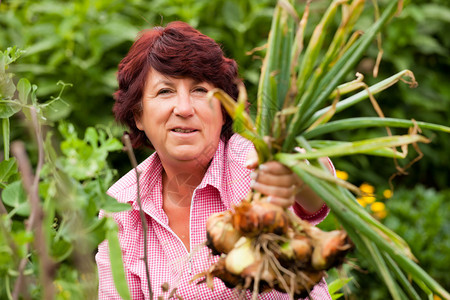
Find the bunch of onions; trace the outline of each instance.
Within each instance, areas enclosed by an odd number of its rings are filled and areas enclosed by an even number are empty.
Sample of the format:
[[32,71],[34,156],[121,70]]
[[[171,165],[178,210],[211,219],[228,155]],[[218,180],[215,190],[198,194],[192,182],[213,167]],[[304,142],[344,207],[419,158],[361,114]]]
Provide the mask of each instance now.
[[220,278],[228,287],[243,290],[247,289],[252,290],[255,298],[258,293],[274,289],[289,294],[293,297],[306,296],[325,274],[325,270],[341,264],[346,254],[353,247],[345,231],[337,230],[330,232],[325,232],[300,219],[290,211],[268,202],[265,197],[250,192],[248,199],[235,206],[233,210],[217,213],[210,216],[206,224],[207,234],[207,245],[215,255],[220,255],[218,262],[212,265],[206,272],[199,274],[196,278],[204,276],[209,287],[213,288],[212,282],[214,277]]

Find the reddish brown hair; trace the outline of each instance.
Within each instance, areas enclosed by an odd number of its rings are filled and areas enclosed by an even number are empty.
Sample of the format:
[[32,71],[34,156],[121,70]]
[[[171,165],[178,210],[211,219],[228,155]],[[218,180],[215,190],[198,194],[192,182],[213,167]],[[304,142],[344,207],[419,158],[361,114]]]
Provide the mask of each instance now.
[[[237,85],[240,80],[238,76],[236,61],[225,57],[221,47],[211,38],[201,33],[184,22],[177,21],[169,23],[166,27],[155,27],[149,30],[142,31],[124,59],[119,63],[118,76],[119,89],[115,93],[115,102],[113,110],[117,121],[128,126],[131,140],[134,147],[145,146],[152,147],[144,132],[137,128],[135,122],[135,116],[140,116],[142,95],[149,69],[152,68],[165,75],[177,77],[188,77],[213,84],[214,86],[222,89],[235,99],[237,99],[238,93]],[[232,120],[222,107],[226,117],[226,121],[222,128],[221,138],[227,140],[232,134]]]

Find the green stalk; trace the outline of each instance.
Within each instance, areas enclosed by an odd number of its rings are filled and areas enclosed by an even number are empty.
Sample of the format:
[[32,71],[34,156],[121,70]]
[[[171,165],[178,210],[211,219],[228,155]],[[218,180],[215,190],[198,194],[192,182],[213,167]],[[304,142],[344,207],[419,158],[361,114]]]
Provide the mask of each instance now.
[[395,147],[420,142],[427,143],[430,141],[421,135],[411,135],[391,136],[374,138],[370,139],[347,143],[342,145],[338,145],[304,153],[286,154],[280,153],[275,156],[281,155],[282,156],[287,155],[296,160],[305,159],[313,159],[323,157],[336,157],[364,153],[387,147]]
[[[321,81],[315,93],[312,97],[313,101],[307,106],[305,105],[305,112],[298,110],[288,128],[288,134],[283,144],[283,152],[288,152],[295,147],[295,136],[305,129],[305,124],[309,122],[311,117],[317,109],[319,107],[328,99],[328,97],[339,84],[342,79],[357,62],[362,56],[370,44],[376,34],[392,16],[395,12],[396,5],[396,1],[391,1],[382,16],[372,27],[370,27],[366,34],[347,51],[330,71],[325,76]],[[305,100],[305,104],[309,102]]]
[[406,298],[406,296],[402,294],[400,288],[392,276],[378,248],[365,236],[360,236],[365,245],[365,247],[369,252],[371,256],[375,262],[374,266],[377,270],[388,289],[391,295],[394,300],[402,300]]
[[408,128],[412,127],[417,126],[422,129],[428,129],[436,131],[440,131],[450,133],[450,127],[442,125],[425,122],[418,121],[414,121],[392,118],[364,117],[357,117],[359,118],[354,118],[330,122],[326,124],[320,125],[313,129],[304,133],[302,136],[306,139],[310,139],[321,135],[333,132],[344,130],[348,130],[365,128],[372,127],[387,127]]
[[[412,76],[412,72],[408,70],[404,70],[378,83],[373,85],[366,89],[358,93],[340,101],[336,106],[336,113],[340,112],[347,108],[356,104],[369,97],[369,94],[374,95],[388,88],[396,83],[404,76]],[[311,119],[308,123],[307,127],[322,116],[324,114],[331,109],[331,106],[328,106],[314,113]]]
[[[341,189],[343,196],[340,200],[357,215],[369,224],[375,229],[379,231],[382,235],[386,235],[390,239],[399,247],[404,251],[405,255],[413,259],[416,259],[411,252],[408,244],[400,237],[394,232],[389,229],[376,220],[366,211],[362,208],[348,189]],[[312,150],[311,146],[305,139],[301,138],[299,140],[301,146],[307,151],[311,152]],[[294,168],[298,168],[299,163],[295,163],[295,160],[285,160],[284,162],[280,161],[294,170]],[[317,162],[323,170],[327,170],[325,166],[318,160],[316,160],[311,163]]]
[[307,47],[299,67],[299,73],[297,79],[296,85],[298,88],[298,95],[301,96],[314,68],[322,46],[325,39],[326,34],[325,34],[335,15],[337,10],[338,6],[347,1],[348,0],[334,0],[329,6],[322,18],[320,22],[315,28]]
[[9,160],[10,156],[9,154],[10,146],[10,123],[9,118],[2,118],[2,131],[3,135],[4,151],[4,160]]
[[414,288],[409,281],[395,262],[391,257],[385,254],[383,254],[385,260],[389,267],[395,275],[405,291],[409,295],[410,299],[416,300],[420,300],[420,296],[417,293]]
[[288,17],[286,11],[284,11],[282,21],[282,37],[283,35],[281,50],[279,57],[279,61],[277,70],[277,99],[278,104],[277,111],[283,107],[284,101],[289,90],[290,84],[290,70],[292,53],[293,49],[294,35],[294,26],[292,18],[285,19]]
[[338,218],[339,221],[344,220],[351,226],[358,229],[362,235],[366,236],[391,257],[402,268],[411,275],[415,282],[424,284],[429,289],[445,299],[450,299],[450,294],[421,268],[409,258],[405,256],[403,251],[396,247],[393,247],[392,243],[379,236],[368,224],[353,214],[340,200],[340,199],[344,197],[341,190],[327,183],[314,178],[310,175],[302,170],[293,168],[293,171],[297,174],[323,199]]
[[352,33],[352,34],[346,43],[340,51],[336,56],[332,63],[333,65],[337,63],[342,56],[356,43],[363,34],[363,32],[359,30]]
[[257,133],[251,117],[246,113],[245,109],[246,97],[245,92],[242,87],[240,90],[238,102],[234,101],[230,96],[220,89],[214,89],[208,92],[207,96],[210,100],[213,96],[220,101],[222,105],[233,120],[233,130],[247,139],[251,141],[254,145],[258,154],[261,163],[267,161],[271,155],[270,149],[264,140]]
[[[406,154],[398,151],[394,148],[384,147],[386,148],[382,148],[370,151],[365,152],[366,155],[380,156],[385,157],[391,158],[404,159],[406,156]],[[326,140],[310,140],[309,143],[313,149],[320,149],[337,146],[342,146],[346,145],[351,146],[351,142],[342,141]]]
[[[342,223],[341,223],[346,230],[351,240],[354,244],[356,248],[364,256],[365,260],[369,261],[369,266],[374,266],[375,270],[382,279],[383,275],[379,272],[381,271],[377,268],[377,264],[374,257],[370,254],[369,250],[366,246],[367,239],[360,235],[359,233],[343,220],[342,219]],[[405,283],[410,287],[406,288],[403,282],[400,282],[406,291],[410,295],[418,295],[414,289],[408,281]],[[388,265],[392,270],[390,262],[393,262],[397,269],[401,272],[396,264],[392,260],[389,256],[383,253],[383,258]],[[376,247],[376,245],[371,242],[371,247]],[[414,300],[419,300],[413,297],[412,297],[410,298]],[[405,279],[404,275],[401,273],[402,278]],[[409,290],[411,287],[412,291]],[[363,243],[363,238],[365,239]]]
[[364,6],[364,0],[356,0],[351,3],[351,5],[343,5],[342,9],[344,11],[347,6],[349,12],[347,16],[345,17],[343,12],[343,17],[340,25],[336,32],[334,37],[318,69],[323,72],[327,72],[328,68],[336,57],[339,50],[343,47],[346,40],[353,27],[363,10]]
[[[298,25],[298,28],[294,40],[291,54],[290,63],[291,61],[290,70],[290,77],[291,75],[290,83],[296,82],[297,75],[295,71],[298,64],[298,61],[303,50],[304,44],[304,36],[305,30],[309,15],[310,8],[309,1],[305,6],[302,17]],[[291,84],[290,87],[289,93],[286,95],[285,100],[283,105],[283,109],[290,107],[292,107],[292,102],[294,101],[297,94],[297,87]]]
[[329,99],[336,99],[336,97],[341,97],[346,94],[348,94],[362,88],[365,88],[364,85],[363,81],[364,77],[362,74],[358,73],[356,75],[357,78],[353,80],[340,85],[336,87],[336,89],[330,94]]
[[277,52],[280,46],[280,23],[282,8],[278,5],[277,5],[273,16],[271,28],[268,39],[268,49],[262,66],[259,84],[258,86],[257,103],[256,127],[259,135],[264,136],[268,135],[273,118],[270,114],[274,114],[277,110],[276,101],[272,96],[272,86],[270,80],[274,65],[277,58]]
[[242,109],[238,108],[244,105],[243,101],[246,101],[239,98],[237,102],[221,89],[216,88],[208,92],[207,98],[210,99],[215,98],[219,100],[227,112],[234,121],[237,117],[237,111],[239,110],[239,115],[241,118],[240,120],[243,127],[248,130],[255,134],[256,134],[255,126],[250,116]]
[[324,170],[323,168],[313,165],[310,161],[309,164],[305,162],[299,161],[297,161],[295,165],[298,168],[300,168],[309,173],[317,178],[328,181],[328,182],[332,182],[349,190],[355,193],[356,194],[360,194],[361,192],[358,187],[348,182],[337,177],[330,173],[328,169]]
[[[351,195],[343,194],[339,189],[334,196],[339,198],[339,203],[345,206],[347,211],[353,215],[353,218],[357,218],[361,222],[372,232],[376,234],[378,238],[382,237],[396,245],[397,249],[403,253],[403,255],[413,259],[416,259],[411,252],[409,247],[405,241],[395,233],[377,221],[354,200],[354,197],[348,197]],[[297,174],[302,177],[305,171],[299,167],[297,162],[291,158],[287,155],[276,155],[276,160],[291,168]],[[331,183],[323,182],[324,186]],[[308,176],[312,176],[309,173]],[[327,200],[322,197],[325,201]],[[359,226],[362,226],[360,223]]]
[[108,218],[107,222],[108,226],[107,225],[108,229],[106,233],[106,237],[108,241],[109,254],[110,258],[110,262],[113,280],[117,291],[121,297],[121,298],[126,300],[129,299],[131,300],[131,297],[127,283],[125,272],[123,264],[122,253],[119,242],[118,237],[118,230],[116,225],[113,219]]
[[[392,1],[386,9],[382,16],[362,37],[354,46],[356,50],[353,52],[350,48],[348,53],[344,54],[341,59],[322,81],[313,97],[316,100],[306,107],[306,110],[304,120],[306,120],[319,108],[332,92],[339,84],[339,83],[344,77],[357,63],[365,52],[376,35],[382,28],[387,21],[393,16],[396,10],[395,1]],[[332,70],[336,69],[337,72],[336,76],[331,75],[336,71]],[[342,68],[340,66],[340,61],[344,62]]]
[[[298,108],[297,115],[301,115],[301,111],[308,105],[307,100],[311,94],[316,88],[328,64],[333,59],[329,56],[333,53],[328,52],[319,67],[316,68],[312,75],[312,79],[310,79],[313,67],[316,65],[316,61],[320,53],[321,48],[326,35],[323,31],[326,31],[336,13],[338,5],[341,5],[344,1],[333,1],[333,2],[325,13],[320,23],[316,27],[304,55],[301,63],[297,81],[296,83],[292,83],[293,86],[297,86],[295,104]],[[330,47],[336,47],[338,42],[339,38],[335,36],[335,40],[334,38]]]
[[344,54],[338,62],[322,81],[319,88],[313,98],[318,98],[308,110],[309,112],[318,110],[316,108],[321,106],[323,101],[330,95],[332,90],[339,85],[339,83],[344,77],[357,63],[365,52],[376,35],[390,18],[394,15],[396,10],[395,1],[392,1],[384,12],[382,17],[369,28],[368,30],[354,46],[350,48],[348,52]]

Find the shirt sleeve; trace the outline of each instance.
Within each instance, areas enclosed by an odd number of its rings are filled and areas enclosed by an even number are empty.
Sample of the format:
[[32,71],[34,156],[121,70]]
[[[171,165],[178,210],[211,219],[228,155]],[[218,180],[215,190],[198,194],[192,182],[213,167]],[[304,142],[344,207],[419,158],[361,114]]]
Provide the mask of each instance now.
[[[116,289],[113,278],[111,269],[108,242],[109,241],[105,240],[99,245],[97,253],[95,257],[97,265],[98,271],[99,286],[98,291],[98,299],[101,300],[120,300],[122,299]],[[125,265],[125,273],[129,288],[131,297],[133,300],[138,299],[144,299],[144,296],[140,288],[140,279],[135,275],[130,272]],[[119,234],[119,242],[120,240],[120,232]],[[102,216],[102,213],[99,214]]]
[[308,297],[303,300],[306,300],[312,299],[319,300],[332,300],[331,296],[329,292],[327,284],[324,278],[322,278],[320,282],[314,286],[314,287],[309,296],[309,299]]
[[296,215],[302,219],[307,221],[313,225],[316,225],[320,223],[328,214],[330,210],[326,204],[325,204],[316,212],[312,214],[303,209],[303,208],[299,203],[295,202],[292,207],[292,208]]

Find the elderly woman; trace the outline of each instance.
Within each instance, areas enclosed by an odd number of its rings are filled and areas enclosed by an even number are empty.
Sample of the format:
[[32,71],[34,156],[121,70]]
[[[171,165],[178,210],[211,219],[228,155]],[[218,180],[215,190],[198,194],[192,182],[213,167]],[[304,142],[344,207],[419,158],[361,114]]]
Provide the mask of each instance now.
[[[286,167],[276,162],[269,162],[259,167],[259,176],[251,172],[258,165],[252,143],[232,132],[232,121],[217,99],[209,100],[206,95],[211,89],[221,88],[236,100],[239,82],[236,61],[225,57],[220,47],[215,41],[182,22],[172,22],[166,28],[158,27],[142,32],[120,64],[118,72],[119,89],[115,94],[116,103],[113,109],[117,120],[128,126],[133,147],[146,146],[153,148],[155,152],[138,166],[141,202],[148,222],[148,254],[151,285],[154,297],[168,298],[170,290],[176,288],[176,294],[183,299],[233,299],[237,297],[236,291],[228,288],[216,278],[213,291],[204,284],[189,283],[193,276],[207,269],[215,260],[204,245],[206,238],[205,223],[211,214],[229,209],[243,199],[251,188],[270,196],[269,200],[283,207],[291,207],[302,218],[316,224],[326,216],[328,209],[320,198],[307,187],[295,194],[301,180]],[[141,225],[137,200],[137,185],[135,171],[130,171],[108,190],[108,194],[123,203],[131,204],[132,210],[113,214],[119,229],[119,237],[127,280],[133,299],[149,299],[149,292],[144,261],[143,230]],[[110,268],[108,245],[106,241],[100,245],[96,257],[99,274],[99,299],[120,299],[113,282]],[[323,279],[310,293],[313,299],[331,299]],[[260,299],[289,299],[286,294],[274,291],[260,294]]]

